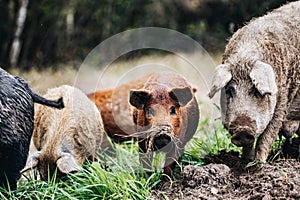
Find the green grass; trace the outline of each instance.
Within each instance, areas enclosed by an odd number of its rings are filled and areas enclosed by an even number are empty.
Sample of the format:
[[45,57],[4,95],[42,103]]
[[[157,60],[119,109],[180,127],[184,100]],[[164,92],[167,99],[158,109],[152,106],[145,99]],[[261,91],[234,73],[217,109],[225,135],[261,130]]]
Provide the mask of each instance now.
[[[32,200],[53,199],[69,199],[73,200],[82,199],[151,199],[150,190],[161,184],[161,179],[164,175],[158,166],[152,175],[148,175],[140,165],[138,157],[138,146],[136,142],[130,141],[122,144],[114,144],[114,149],[116,153],[112,156],[103,156],[100,162],[87,163],[79,174],[73,175],[69,175],[65,181],[58,181],[55,177],[49,181],[42,181],[31,178],[19,181],[18,190],[14,191],[7,191],[0,188],[0,199],[7,200],[28,199]],[[204,158],[210,155],[217,155],[221,150],[230,151],[236,151],[241,153],[241,149],[232,144],[230,140],[230,134],[223,128],[219,119],[211,123],[206,119],[199,123],[198,129],[194,137],[186,146],[185,151],[178,163],[175,173],[175,177],[178,177],[183,167],[189,164],[196,165],[205,165]],[[276,141],[272,147],[272,151],[279,151],[281,142]],[[153,163],[160,166],[163,155],[158,155]]]
[[106,157],[105,163],[96,162],[88,163],[80,173],[75,175],[69,175],[65,181],[58,181],[55,177],[48,181],[42,181],[29,178],[28,181],[19,181],[18,191],[7,191],[3,189],[0,189],[0,199],[6,200],[7,199],[32,199],[36,200],[45,199],[70,199],[74,200],[79,199],[150,199],[150,189],[156,186],[160,182],[161,174],[155,173],[149,176],[137,162],[136,159],[131,158],[138,152],[137,145],[132,142],[127,142],[126,144],[120,145],[115,145],[116,155],[112,157]]
[[186,145],[185,152],[182,158],[182,161],[188,164],[199,165],[203,165],[205,164],[203,160],[206,156],[213,155],[217,155],[220,151],[224,150],[227,152],[231,151],[235,151],[241,153],[242,148],[238,147],[231,143],[230,135],[225,128],[223,128],[219,119],[213,122],[214,123],[209,123],[209,119],[205,119],[199,124],[197,132],[191,141]]
[[[159,184],[163,175],[161,170],[158,166],[156,171],[149,176],[139,164],[138,153],[138,144],[132,141],[121,144],[114,144],[115,151],[115,155],[111,157],[107,156],[103,156],[103,162],[96,162],[88,163],[80,173],[75,175],[69,175],[65,181],[58,181],[55,177],[48,181],[43,181],[30,178],[25,181],[20,179],[17,191],[7,191],[0,188],[0,199],[7,200],[28,199],[32,200],[53,199],[69,199],[73,200],[82,199],[151,199],[150,190]],[[182,157],[177,168],[178,175],[185,164],[194,164],[201,165],[205,164],[202,160],[207,154],[215,154],[224,149],[234,149],[226,132],[219,124],[212,128],[209,125],[208,120],[204,120],[200,124],[195,136],[186,147],[186,151]],[[164,157],[160,154],[155,157],[154,164],[159,166]]]
[[150,197],[150,190],[157,181],[159,181],[159,177],[156,177],[156,174],[149,176],[140,172],[139,173],[128,171],[121,166],[117,166],[113,169],[107,170],[99,163],[95,162],[90,164],[78,175],[69,175],[68,179],[65,182],[61,181],[50,181],[48,182],[35,180],[31,180],[25,184],[19,186],[18,190],[14,191],[9,191],[1,190],[0,197],[2,199],[75,199],[146,199]]

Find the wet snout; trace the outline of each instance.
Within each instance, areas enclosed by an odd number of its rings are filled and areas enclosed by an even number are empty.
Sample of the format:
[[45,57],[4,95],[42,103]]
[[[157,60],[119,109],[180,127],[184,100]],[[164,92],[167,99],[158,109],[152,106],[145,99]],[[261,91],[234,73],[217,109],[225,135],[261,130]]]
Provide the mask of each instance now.
[[167,146],[171,142],[172,138],[172,130],[170,126],[158,126],[156,127],[152,127],[151,130],[152,130],[150,135],[149,136],[147,144],[147,151],[153,151],[161,149]]
[[232,143],[239,147],[249,146],[253,145],[255,138],[254,133],[249,129],[243,129],[233,134],[231,138]]
[[157,136],[155,136],[154,141],[154,150],[158,150],[164,147],[170,143],[171,141],[171,137],[167,134],[161,134]]
[[256,122],[246,115],[240,115],[230,124],[229,129],[228,129],[231,135],[231,140],[233,144],[240,147],[249,146],[253,145],[253,144],[255,140],[256,131],[255,126],[256,128]]

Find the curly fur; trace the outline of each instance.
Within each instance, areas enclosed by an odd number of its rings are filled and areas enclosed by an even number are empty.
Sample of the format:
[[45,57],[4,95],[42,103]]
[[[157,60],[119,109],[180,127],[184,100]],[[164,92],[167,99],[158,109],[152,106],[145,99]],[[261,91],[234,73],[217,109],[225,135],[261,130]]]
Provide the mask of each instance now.
[[252,20],[246,25],[237,31],[229,41],[223,56],[223,64],[228,63],[231,67],[232,79],[240,80],[247,79],[255,61],[262,61],[271,65],[275,73],[276,83],[278,88],[276,106],[272,118],[263,132],[259,137],[256,148],[255,158],[259,160],[266,160],[271,146],[283,123],[286,119],[287,112],[295,97],[299,90],[300,78],[300,11],[300,2],[294,2],[283,6],[271,12],[264,16]]

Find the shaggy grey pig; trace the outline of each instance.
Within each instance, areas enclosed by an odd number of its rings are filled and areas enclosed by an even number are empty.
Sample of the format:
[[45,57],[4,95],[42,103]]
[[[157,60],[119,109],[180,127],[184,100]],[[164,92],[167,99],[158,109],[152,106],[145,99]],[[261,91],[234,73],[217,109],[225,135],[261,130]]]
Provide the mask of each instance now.
[[14,77],[0,68],[0,158],[1,162],[0,167],[0,187],[3,187],[12,189],[16,189],[17,185],[17,181],[20,177],[20,171],[25,165],[28,154],[30,141],[34,126],[34,102],[57,108],[63,108],[63,103],[60,95],[58,101],[50,101],[32,92],[27,83],[22,79],[18,77]]
[[46,180],[53,175],[56,170],[58,179],[66,174],[77,171],[87,159],[93,160],[96,156],[97,150],[102,140],[103,134],[102,120],[99,112],[94,103],[87,98],[87,96],[78,89],[65,85],[60,87],[48,90],[47,94],[43,97],[54,99],[62,95],[63,97],[65,108],[62,110],[58,110],[50,109],[44,106],[37,105],[36,108],[34,124],[33,140],[34,144],[38,151],[32,155],[28,160],[27,166],[23,171],[28,169],[37,167],[42,180]]
[[[263,161],[267,159],[270,148],[283,123],[287,118],[288,110],[294,110],[296,114],[300,112],[299,105],[297,111],[291,108],[295,107],[297,100],[295,97],[298,92],[300,81],[299,75],[300,53],[300,2],[294,2],[283,6],[264,16],[251,21],[245,26],[238,30],[229,41],[223,56],[222,64],[217,67],[214,75],[211,89],[208,96],[212,98],[221,88],[221,101],[222,123],[232,136],[231,141],[238,146],[243,147],[243,157]],[[299,114],[293,116],[293,120],[299,120]],[[258,137],[255,149],[254,142],[256,137]]]

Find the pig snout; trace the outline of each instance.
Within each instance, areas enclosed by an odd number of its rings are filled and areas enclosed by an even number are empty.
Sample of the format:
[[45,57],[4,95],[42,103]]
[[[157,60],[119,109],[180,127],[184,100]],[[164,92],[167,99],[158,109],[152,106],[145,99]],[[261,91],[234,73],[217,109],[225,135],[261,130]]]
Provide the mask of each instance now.
[[231,135],[231,140],[233,144],[240,147],[249,146],[253,145],[253,144],[255,140],[255,128],[254,128],[256,124],[255,121],[250,119],[251,118],[245,115],[240,115],[242,116],[237,117],[234,122],[232,122],[228,129]]
[[232,135],[231,139],[232,143],[239,147],[249,146],[253,145],[255,138],[254,133],[249,129],[243,129],[233,134]]
[[171,141],[171,137],[167,134],[160,134],[162,135],[155,136],[154,141],[154,150],[158,150],[164,147],[170,143]]
[[171,143],[172,139],[172,135],[173,131],[171,127],[169,126],[156,126],[154,127],[153,127],[147,131],[148,138],[147,145],[147,152],[155,150],[160,150],[162,149]]

